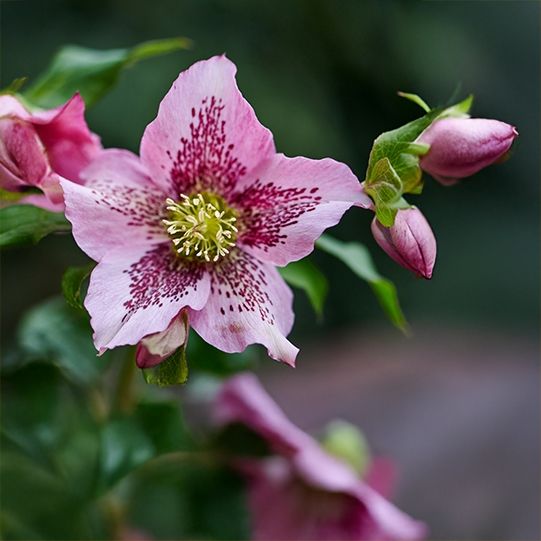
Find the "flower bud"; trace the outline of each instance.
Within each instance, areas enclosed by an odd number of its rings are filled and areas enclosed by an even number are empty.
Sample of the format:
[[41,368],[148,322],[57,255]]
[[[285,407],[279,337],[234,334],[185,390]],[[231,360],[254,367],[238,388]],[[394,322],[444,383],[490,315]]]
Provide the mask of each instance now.
[[20,101],[12,95],[0,95],[0,188],[13,192],[25,192],[29,188],[42,192],[41,194],[33,193],[20,199],[21,203],[30,204],[57,211],[64,210],[63,193],[59,183],[62,178],[81,184],[80,172],[101,152],[102,147],[98,136],[90,132],[84,117],[84,102],[80,95],[76,94],[64,104],[48,111],[32,112],[26,109]]
[[431,278],[436,256],[436,240],[428,222],[419,209],[412,207],[397,211],[394,225],[388,228],[384,226],[375,218],[372,222],[371,227],[374,238],[381,248],[397,263],[418,275],[427,279]]
[[473,118],[443,118],[432,123],[419,137],[418,142],[430,145],[430,149],[420,160],[421,168],[441,183],[445,185],[453,184],[459,179],[470,176],[500,159],[510,148],[514,140],[518,135],[516,128],[508,124],[497,120]]

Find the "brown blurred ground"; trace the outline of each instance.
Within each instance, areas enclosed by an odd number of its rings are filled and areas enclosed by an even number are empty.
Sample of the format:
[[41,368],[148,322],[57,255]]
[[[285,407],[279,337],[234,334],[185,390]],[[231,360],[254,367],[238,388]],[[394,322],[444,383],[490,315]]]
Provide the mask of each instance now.
[[399,463],[401,472],[396,503],[411,514],[430,523],[432,539],[503,539],[526,540],[539,539],[540,479],[539,455],[540,445],[540,387],[537,345],[533,340],[515,335],[489,332],[473,332],[466,329],[440,329],[427,325],[416,325],[414,338],[407,339],[392,331],[362,331],[331,336],[302,350],[295,370],[265,363],[260,371],[266,387],[291,418],[303,428],[316,433],[332,418],[342,418],[357,424],[365,433],[375,453],[392,457]]

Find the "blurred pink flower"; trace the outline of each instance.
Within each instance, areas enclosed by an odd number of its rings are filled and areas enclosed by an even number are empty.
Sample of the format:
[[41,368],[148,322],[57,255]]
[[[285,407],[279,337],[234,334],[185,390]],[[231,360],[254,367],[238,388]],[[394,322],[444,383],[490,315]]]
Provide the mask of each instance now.
[[50,110],[31,113],[12,95],[0,95],[0,187],[9,191],[21,191],[27,188],[37,188],[44,193],[25,196],[20,202],[31,204],[52,210],[63,210],[63,194],[59,184],[61,178],[80,183],[80,171],[99,153],[102,148],[98,137],[89,130],[84,117],[84,102],[79,94],[75,94],[70,100],[60,107]]
[[364,198],[358,180],[347,166],[330,159],[289,158],[276,153],[271,132],[259,123],[254,112],[235,85],[236,66],[223,56],[196,63],[180,75],[162,101],[156,119],[147,126],[141,142],[140,158],[127,151],[112,149],[104,152],[84,171],[85,187],[63,181],[68,219],[73,223],[73,234],[80,247],[99,263],[92,274],[85,305],[91,316],[95,345],[100,351],[126,344],[135,344],[144,338],[164,331],[183,308],[187,310],[190,325],[209,343],[226,352],[239,352],[251,343],[265,344],[271,357],[293,365],[298,351],[286,338],[293,325],[292,293],[275,268],[308,255],[313,249],[315,241],[325,229],[336,224],[347,209]]
[[443,184],[447,185],[455,183],[459,179],[470,176],[500,159],[510,148],[514,140],[518,135],[516,128],[508,124],[497,120],[473,118],[446,118],[434,121],[419,137],[419,142],[431,145],[428,153],[421,158],[420,162],[421,168]]
[[[243,458],[235,459],[234,463],[248,478],[248,501],[252,516],[254,539],[267,541],[288,540],[326,540],[399,541],[424,539],[426,532],[425,525],[412,519],[394,506],[366,482],[360,479],[350,466],[325,452],[316,441],[291,423],[277,405],[263,389],[254,375],[246,373],[232,377],[223,385],[214,404],[215,417],[218,424],[242,423],[260,435],[275,454],[263,459]],[[367,476],[378,488],[389,487],[389,470],[387,462],[376,462]]]
[[400,265],[420,276],[427,279],[432,277],[433,268],[435,264],[437,247],[435,238],[431,228],[426,219],[419,209],[414,207],[397,211],[394,225],[390,227],[385,227],[374,217],[371,227],[374,238],[381,248],[395,261]]

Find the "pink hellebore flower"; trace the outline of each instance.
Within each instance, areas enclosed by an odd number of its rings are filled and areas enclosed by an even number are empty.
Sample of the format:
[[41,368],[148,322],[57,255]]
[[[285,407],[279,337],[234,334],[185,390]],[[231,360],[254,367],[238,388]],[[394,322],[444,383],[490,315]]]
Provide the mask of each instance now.
[[420,276],[427,279],[431,279],[436,257],[436,240],[428,222],[419,209],[414,207],[397,211],[394,225],[388,228],[384,226],[374,217],[371,227],[374,238],[381,248],[395,261],[400,265]]
[[289,158],[276,153],[271,132],[259,123],[253,110],[240,93],[235,82],[236,66],[223,56],[196,63],[178,77],[160,105],[157,118],[147,126],[141,142],[140,158],[126,150],[106,150],[84,171],[85,187],[63,181],[68,219],[73,223],[73,234],[80,247],[100,264],[93,271],[85,304],[91,316],[95,346],[101,351],[125,344],[136,344],[146,336],[163,332],[184,308],[190,323],[203,339],[225,352],[239,352],[252,343],[265,344],[271,357],[293,365],[298,350],[285,337],[293,327],[292,293],[275,268],[308,255],[313,249],[314,242],[325,229],[336,224],[346,210],[364,197],[359,182],[347,166],[330,159]]
[[[254,375],[245,373],[233,377],[224,384],[215,402],[215,416],[218,424],[242,423],[263,437],[276,454],[264,459],[239,459],[234,463],[248,478],[248,503],[252,514],[253,538],[260,541],[294,540],[329,541],[357,540],[364,541],[404,541],[425,539],[426,526],[412,519],[394,506],[358,476],[350,466],[325,452],[314,439],[292,424],[261,386]],[[383,477],[372,471],[368,475],[374,479]]]
[[518,135],[516,128],[506,123],[496,120],[473,118],[444,118],[434,122],[419,136],[419,142],[431,145],[429,151],[420,161],[421,168],[441,183],[445,185],[453,184],[459,179],[470,176],[500,159],[510,148],[514,140]]
[[79,94],[75,94],[70,100],[60,107],[50,110],[31,113],[12,95],[0,95],[0,187],[9,191],[21,191],[27,188],[37,188],[45,194],[28,195],[20,201],[52,210],[63,210],[63,194],[59,184],[59,180],[66,179],[79,183],[81,170],[102,150],[99,138],[89,130],[84,117],[84,102]]

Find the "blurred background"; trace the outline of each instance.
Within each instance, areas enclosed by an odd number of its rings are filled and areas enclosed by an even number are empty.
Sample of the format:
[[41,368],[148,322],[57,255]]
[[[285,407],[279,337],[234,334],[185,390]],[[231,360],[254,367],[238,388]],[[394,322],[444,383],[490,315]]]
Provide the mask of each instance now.
[[[323,322],[318,322],[302,294],[296,295],[296,323],[291,339],[302,348],[296,371],[269,361],[260,364],[260,374],[271,393],[301,427],[316,432],[336,416],[353,422],[364,431],[375,452],[397,459],[401,472],[396,503],[406,511],[430,524],[433,539],[539,539],[540,493],[539,293],[540,5],[537,1],[462,1],[186,0],[13,0],[1,2],[1,66],[2,86],[19,76],[37,77],[60,46],[70,43],[102,49],[124,47],[161,37],[186,36],[194,41],[193,49],[149,61],[123,73],[119,85],[87,114],[91,129],[101,135],[105,147],[123,147],[136,151],[143,131],[177,73],[197,60],[225,52],[238,66],[238,84],[263,124],[272,129],[278,150],[290,156],[331,157],[349,164],[362,180],[373,138],[422,114],[418,107],[396,96],[397,89],[420,94],[432,107],[474,93],[473,116],[501,119],[517,126],[520,133],[509,162],[488,169],[452,188],[444,188],[428,178],[422,196],[408,199],[422,208],[438,238],[438,259],[433,280],[421,282],[390,261],[370,237],[370,213],[353,209],[332,233],[341,239],[362,241],[369,247],[382,274],[396,282],[403,308],[413,328],[413,337],[405,338],[387,322],[369,288],[332,258],[317,252],[312,259],[327,275],[331,286]],[[58,292],[63,269],[86,261],[69,238],[49,237],[32,249],[14,249],[2,254],[2,345],[9,348],[18,319],[29,306]]]

